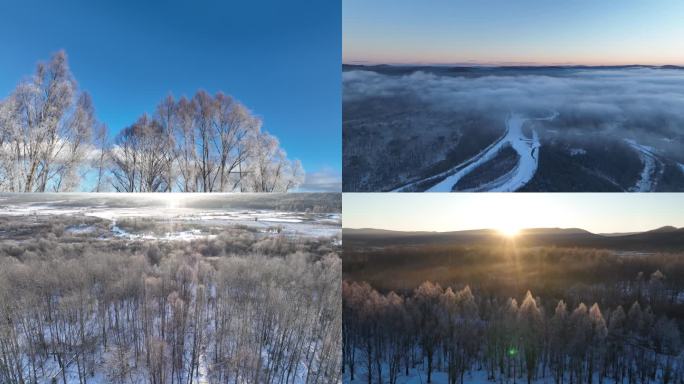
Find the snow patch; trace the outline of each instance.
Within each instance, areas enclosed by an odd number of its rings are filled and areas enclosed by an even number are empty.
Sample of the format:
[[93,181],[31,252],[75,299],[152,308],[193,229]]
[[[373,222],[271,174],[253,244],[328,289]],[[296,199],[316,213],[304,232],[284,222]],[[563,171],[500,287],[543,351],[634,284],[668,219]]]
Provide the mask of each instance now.
[[72,226],[65,228],[65,232],[73,235],[90,234],[95,232],[96,231],[96,227],[92,225],[88,225],[82,224],[80,225]]
[[569,150],[569,154],[574,157],[574,156],[583,155],[584,155],[588,152],[584,149],[580,148],[572,148]]
[[654,148],[644,145],[639,144],[635,141],[631,139],[624,139],[633,149],[637,151],[640,157],[643,167],[640,177],[636,184],[628,190],[631,192],[649,192],[654,191],[656,186],[658,177],[663,173],[663,163],[656,157]]

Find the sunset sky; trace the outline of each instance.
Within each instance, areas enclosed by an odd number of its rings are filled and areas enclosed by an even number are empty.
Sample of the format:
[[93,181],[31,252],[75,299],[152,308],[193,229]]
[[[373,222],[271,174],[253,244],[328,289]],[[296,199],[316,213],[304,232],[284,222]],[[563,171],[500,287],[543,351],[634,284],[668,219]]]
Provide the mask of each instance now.
[[587,0],[554,1],[542,0],[481,0],[343,0],[343,59],[345,63],[430,64],[571,64],[604,65],[625,64],[684,65],[684,2],[677,0],[644,1],[640,0],[605,1]]
[[625,232],[649,230],[668,225],[684,227],[684,195],[673,193],[550,193],[394,193],[390,194],[355,193],[343,195],[343,228],[369,228],[399,230],[445,231],[488,228],[508,230],[513,229],[546,227],[581,228],[596,233]]

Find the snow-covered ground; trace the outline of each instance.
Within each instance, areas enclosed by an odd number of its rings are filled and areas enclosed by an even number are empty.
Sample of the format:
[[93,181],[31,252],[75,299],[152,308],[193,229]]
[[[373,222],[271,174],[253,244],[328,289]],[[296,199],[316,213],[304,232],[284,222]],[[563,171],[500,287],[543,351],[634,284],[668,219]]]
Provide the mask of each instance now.
[[429,192],[449,192],[461,179],[475,170],[479,167],[495,158],[504,148],[511,147],[516,151],[519,160],[515,167],[504,175],[498,178],[477,187],[472,191],[512,192],[521,188],[531,180],[537,170],[539,158],[539,150],[541,146],[537,132],[532,129],[532,137],[527,137],[522,129],[525,122],[534,120],[541,121],[553,120],[559,115],[555,111],[551,116],[540,118],[528,118],[516,113],[510,114],[506,121],[506,132],[501,138],[471,158],[448,171],[422,179],[396,189],[392,192],[399,192],[409,190],[413,187],[430,179],[446,177],[440,182],[428,189]]
[[115,237],[124,238],[130,240],[148,240],[171,241],[188,241],[201,238],[213,238],[215,235],[204,233],[199,229],[195,229],[182,231],[176,231],[164,232],[163,234],[149,233],[151,232],[132,233],[123,229],[116,224],[116,219],[112,219],[112,223],[110,226],[110,230]]
[[[472,369],[464,374],[463,383],[468,384],[523,384],[528,382],[525,375],[518,373],[517,377],[504,377],[500,376],[493,380],[488,379],[487,371],[483,369],[477,370]],[[409,374],[405,376],[405,367],[402,365],[396,381],[397,384],[427,384],[427,379],[426,362],[423,364],[409,369]],[[368,377],[362,361],[357,361],[354,381],[350,379],[348,368],[343,377],[343,383],[348,384],[364,384],[368,382]],[[431,376],[431,384],[448,384],[448,373],[434,366]],[[531,380],[533,384],[556,384],[553,375],[547,372],[547,376]],[[382,371],[383,377],[382,384],[389,383],[389,369],[387,364],[383,362],[383,367]],[[602,382],[605,384],[615,384],[615,381],[608,377],[604,377]],[[373,371],[373,382],[377,384],[377,371]],[[597,372],[592,382],[597,384],[599,380]],[[570,382],[569,377],[566,376],[564,382]],[[652,383],[651,380],[644,384]]]
[[[36,203],[29,201],[8,203],[0,199],[0,216],[45,216],[50,215],[89,216],[111,221],[111,235],[133,239],[184,240],[212,236],[206,231],[195,229],[161,233],[130,233],[117,225],[117,220],[127,219],[146,218],[169,224],[192,224],[207,228],[219,226],[241,226],[255,228],[260,232],[274,232],[294,236],[327,237],[335,237],[341,234],[341,216],[340,212],[324,213],[312,213],[292,211],[249,209],[169,207],[163,208],[156,206],[136,206],[126,207],[119,204],[112,206],[105,204],[90,206],[74,206],[57,201]],[[93,230],[93,228],[75,226],[65,230],[72,234],[83,234]]]
[[637,182],[634,186],[629,189],[630,192],[647,192],[654,191],[656,186],[656,181],[663,172],[664,169],[662,161],[659,160],[654,153],[654,149],[648,146],[639,144],[635,141],[630,139],[624,139],[632,148],[638,152],[643,165],[643,169]]
[[[526,377],[521,376],[516,378],[499,378],[495,380],[488,380],[486,371],[482,370],[478,371],[472,371],[465,374],[463,382],[466,384],[522,384],[527,383]],[[403,369],[396,381],[397,384],[427,384],[427,375],[425,371],[421,369],[411,369],[408,376],[404,375]],[[448,374],[443,371],[432,370],[431,384],[448,384]],[[355,374],[355,380],[351,381],[347,373],[343,379],[343,383],[348,384],[360,384],[367,383],[367,377],[364,373]],[[532,384],[555,384],[556,382],[552,375],[546,377],[532,380]],[[614,380],[607,378],[603,378],[603,384],[615,384]],[[387,371],[384,371],[383,383],[388,383]],[[598,375],[595,376],[593,383],[599,383]],[[569,382],[568,377],[564,382]]]
[[96,226],[90,225],[81,224],[81,225],[72,226],[65,229],[65,233],[66,232],[73,235],[82,235],[95,233],[97,230]]

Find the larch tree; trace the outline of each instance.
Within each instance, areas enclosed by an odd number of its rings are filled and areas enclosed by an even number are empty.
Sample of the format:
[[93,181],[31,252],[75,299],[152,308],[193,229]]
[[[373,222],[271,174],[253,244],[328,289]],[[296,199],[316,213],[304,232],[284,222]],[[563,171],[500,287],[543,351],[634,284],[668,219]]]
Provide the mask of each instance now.
[[520,306],[518,313],[520,324],[520,338],[526,366],[527,380],[528,384],[532,382],[542,350],[542,335],[540,331],[543,327],[542,314],[537,304],[530,291],[527,291],[524,299]]

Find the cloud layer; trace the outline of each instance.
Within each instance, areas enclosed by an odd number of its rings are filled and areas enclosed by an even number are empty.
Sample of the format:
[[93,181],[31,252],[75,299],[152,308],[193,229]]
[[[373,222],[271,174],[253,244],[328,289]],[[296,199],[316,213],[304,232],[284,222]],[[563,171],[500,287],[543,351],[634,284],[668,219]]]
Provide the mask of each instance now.
[[618,128],[627,136],[650,136],[649,139],[681,141],[684,131],[684,70],[642,67],[619,69],[562,69],[550,70],[548,74],[527,74],[522,70],[519,75],[494,75],[471,77],[444,75],[421,71],[401,76],[391,76],[369,71],[357,70],[343,72],[343,103],[362,103],[368,98],[399,97],[411,97],[426,103],[430,108],[453,111],[479,111],[483,113],[500,114],[515,112],[532,115],[546,114],[550,111],[559,111],[564,125],[569,129],[613,130]]

